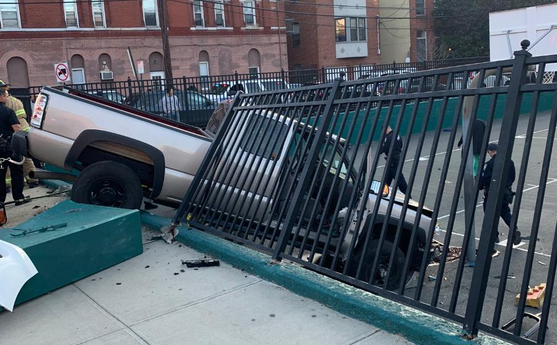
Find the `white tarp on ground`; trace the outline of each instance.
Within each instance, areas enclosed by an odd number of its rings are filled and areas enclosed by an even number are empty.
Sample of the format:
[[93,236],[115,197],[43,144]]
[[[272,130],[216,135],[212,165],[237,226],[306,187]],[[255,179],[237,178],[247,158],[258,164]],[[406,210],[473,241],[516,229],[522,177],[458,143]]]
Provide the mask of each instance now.
[[19,292],[25,283],[38,272],[31,260],[23,249],[7,242],[0,240],[0,306],[5,308],[10,311],[13,311],[14,304]]

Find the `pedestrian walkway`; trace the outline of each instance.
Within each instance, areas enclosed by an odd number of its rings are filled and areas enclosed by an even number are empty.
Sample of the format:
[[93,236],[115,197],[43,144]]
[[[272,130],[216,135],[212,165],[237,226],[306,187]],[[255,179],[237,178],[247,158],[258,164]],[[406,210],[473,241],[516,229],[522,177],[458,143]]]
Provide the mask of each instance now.
[[13,313],[0,312],[1,345],[133,345],[140,344],[163,345],[192,344],[356,344],[412,344],[402,337],[388,333],[368,324],[345,316],[312,300],[302,297],[274,284],[235,268],[223,262],[217,267],[187,268],[181,261],[207,258],[206,255],[177,242],[170,245],[163,241],[151,239],[153,232],[144,229],[144,253],[134,258],[29,302],[16,307]]

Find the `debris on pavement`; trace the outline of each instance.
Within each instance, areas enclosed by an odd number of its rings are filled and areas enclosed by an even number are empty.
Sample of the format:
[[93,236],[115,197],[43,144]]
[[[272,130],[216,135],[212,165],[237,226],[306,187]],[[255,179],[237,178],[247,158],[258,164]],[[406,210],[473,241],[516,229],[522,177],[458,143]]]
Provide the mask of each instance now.
[[203,259],[201,260],[182,260],[182,265],[185,265],[184,264],[189,268],[201,267],[205,267],[220,266],[220,261],[215,259]]
[[[533,287],[535,288],[531,288],[527,291],[526,302],[526,306],[540,309],[543,304],[545,296],[546,283],[542,283],[539,285]],[[515,305],[518,305],[520,298],[520,294],[517,294],[515,300]]]
[[543,262],[538,260],[537,262],[540,264],[546,266],[544,265],[548,265],[547,264]]

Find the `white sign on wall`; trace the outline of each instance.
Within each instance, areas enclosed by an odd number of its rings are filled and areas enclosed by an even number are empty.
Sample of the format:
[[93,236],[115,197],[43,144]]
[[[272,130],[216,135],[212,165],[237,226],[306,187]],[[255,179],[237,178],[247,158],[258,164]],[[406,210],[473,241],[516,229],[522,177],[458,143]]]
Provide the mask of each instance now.
[[70,71],[69,66],[67,62],[62,62],[64,63],[58,63],[54,64],[55,74],[58,83],[65,83],[71,81],[70,75]]

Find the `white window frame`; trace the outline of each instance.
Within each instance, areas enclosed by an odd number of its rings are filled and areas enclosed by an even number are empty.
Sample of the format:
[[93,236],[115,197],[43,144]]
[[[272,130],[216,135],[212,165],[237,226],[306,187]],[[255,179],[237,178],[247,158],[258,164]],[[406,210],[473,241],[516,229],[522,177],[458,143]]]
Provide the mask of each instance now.
[[[78,28],[79,26],[79,21],[77,5],[77,1],[73,0],[65,0],[63,1],[64,15],[67,29],[68,28]],[[68,13],[73,12],[75,19],[75,25],[71,25],[71,23],[69,23],[68,14]]]
[[[365,17],[336,17],[335,20],[335,40],[337,43],[342,42],[367,42],[367,21]],[[344,36],[340,36],[339,33],[341,33],[344,32]],[[352,25],[354,21],[355,22],[355,26]],[[361,23],[364,23],[362,28]]]
[[[217,27],[226,27],[225,13],[224,8],[224,4],[223,0],[216,0],[214,4],[215,19],[215,23]],[[219,25],[218,22],[219,15],[221,16],[222,24],[223,25]]]
[[[17,29],[21,28],[21,23],[19,9],[19,5],[17,0],[5,0],[0,3],[0,29]],[[6,26],[5,24],[4,13],[8,13],[11,12],[15,12],[15,17],[17,22],[17,26]]]
[[[243,19],[246,26],[247,27],[253,27],[257,26],[256,14],[255,9],[255,1],[251,0],[246,0],[244,1],[243,2]],[[253,18],[253,23],[249,24],[246,20],[246,16],[252,16]]]
[[425,0],[416,0],[416,15],[419,16],[425,16],[426,14]]
[[[158,8],[156,0],[142,0],[143,13],[144,23],[145,27],[157,27],[157,29],[160,25],[159,23],[158,12]],[[146,13],[147,14],[152,14],[150,13],[154,13],[156,24],[154,25],[147,25]],[[150,7],[154,9],[154,11],[146,11],[146,7],[147,8]],[[147,5],[151,4],[153,6],[146,6],[147,3]]]
[[252,66],[248,67],[248,72],[251,77],[259,78],[260,71],[260,67],[258,66]]
[[[71,69],[72,75],[72,83],[77,84],[84,84],[88,83],[86,81],[85,71],[84,68],[73,68]],[[81,83],[77,82],[76,79],[76,75],[79,75],[83,77],[83,82]]]
[[[423,30],[419,30],[417,31],[416,52],[416,59],[419,61],[423,61],[427,60],[428,47],[427,44],[427,31]],[[423,56],[421,56],[420,48],[420,41],[424,41],[421,44],[422,44],[423,50]],[[421,32],[424,35],[420,35]]]
[[[95,28],[106,28],[106,22],[105,11],[104,0],[92,0],[92,2],[93,24]],[[95,14],[100,11],[100,16],[102,21],[102,25],[97,25],[95,18]],[[100,4],[100,7],[96,8],[95,9],[96,5],[99,6]]]
[[[204,2],[201,0],[194,0],[193,3],[194,22],[196,27],[205,27],[204,12]],[[202,21],[199,25],[198,20]]]

